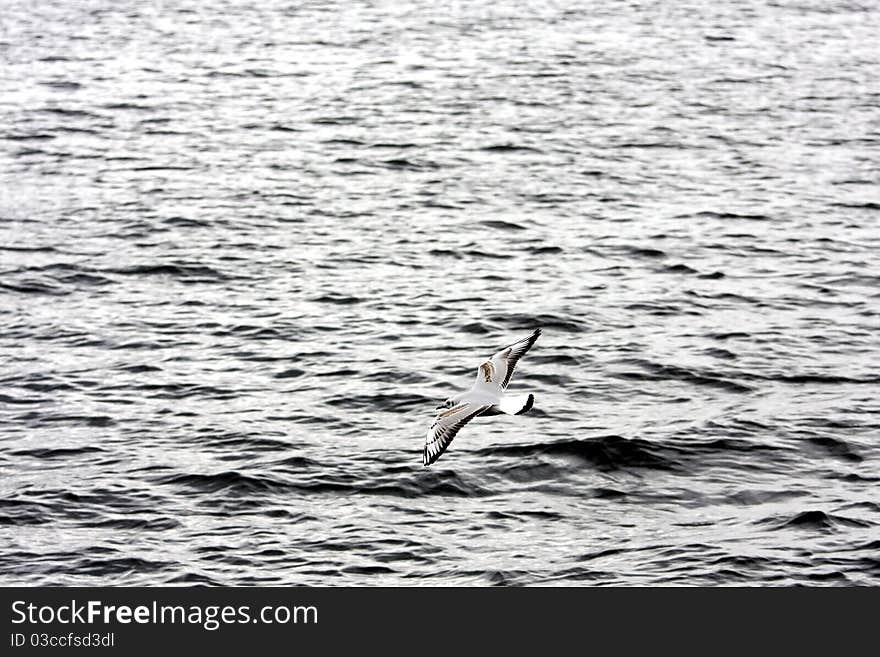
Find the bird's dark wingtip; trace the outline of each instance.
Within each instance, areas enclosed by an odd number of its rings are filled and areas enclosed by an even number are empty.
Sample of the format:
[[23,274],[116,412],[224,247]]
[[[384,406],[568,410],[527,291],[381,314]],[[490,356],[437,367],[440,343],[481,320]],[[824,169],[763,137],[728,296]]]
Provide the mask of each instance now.
[[531,410],[534,404],[534,394],[529,393],[528,398],[526,403],[521,410],[516,413],[516,415],[526,414]]

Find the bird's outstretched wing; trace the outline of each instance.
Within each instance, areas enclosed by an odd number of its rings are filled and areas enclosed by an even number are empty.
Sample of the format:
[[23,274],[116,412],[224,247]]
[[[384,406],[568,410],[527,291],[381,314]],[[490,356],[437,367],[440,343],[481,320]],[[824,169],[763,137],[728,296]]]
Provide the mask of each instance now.
[[493,388],[502,390],[506,389],[510,381],[517,363],[529,350],[543,332],[538,327],[530,336],[503,348],[498,351],[487,361],[481,365],[478,371],[475,386],[477,388],[486,389]]
[[489,409],[491,405],[479,405],[465,402],[450,409],[446,409],[439,413],[428,430],[426,436],[426,441],[423,454],[423,464],[427,466],[435,462],[446,449],[461,428],[475,417]]

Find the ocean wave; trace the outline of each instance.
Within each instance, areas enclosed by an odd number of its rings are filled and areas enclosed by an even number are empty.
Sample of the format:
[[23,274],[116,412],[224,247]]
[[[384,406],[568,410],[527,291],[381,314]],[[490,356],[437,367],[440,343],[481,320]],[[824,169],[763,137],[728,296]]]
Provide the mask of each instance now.
[[773,516],[759,520],[757,524],[768,525],[778,530],[785,529],[799,529],[826,532],[836,532],[848,527],[865,528],[875,527],[877,523],[847,517],[818,510],[808,510],[791,515],[779,516]]
[[618,362],[625,364],[630,364],[640,367],[642,371],[620,371],[613,373],[617,376],[622,378],[643,381],[681,381],[701,386],[707,386],[738,393],[745,393],[752,392],[753,388],[734,380],[730,376],[709,371],[653,362],[649,360],[637,358],[625,358]]
[[318,477],[294,481],[283,480],[265,475],[248,475],[235,471],[229,471],[212,474],[177,474],[159,478],[157,482],[163,485],[187,488],[199,493],[214,494],[222,491],[239,495],[257,495],[269,493],[277,495],[300,494],[335,494],[414,498],[426,496],[479,497],[491,495],[491,491],[470,482],[452,472],[437,469],[417,476],[401,477],[367,478],[359,481],[347,476],[336,478]]
[[681,468],[681,463],[673,455],[674,451],[641,439],[628,439],[618,435],[610,435],[593,438],[581,439],[569,439],[552,442],[506,445],[483,448],[477,451],[487,456],[516,457],[516,458],[545,456],[556,457],[585,462],[605,470],[613,470],[633,468],[644,468],[664,470],[676,470]]

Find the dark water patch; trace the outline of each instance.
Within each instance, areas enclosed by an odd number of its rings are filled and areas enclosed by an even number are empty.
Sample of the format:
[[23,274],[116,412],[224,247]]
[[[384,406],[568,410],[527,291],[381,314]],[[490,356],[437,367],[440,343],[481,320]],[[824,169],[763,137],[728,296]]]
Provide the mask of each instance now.
[[722,341],[732,339],[751,338],[752,334],[741,331],[727,331],[725,332],[710,332],[704,335],[708,338]]
[[462,206],[451,203],[446,202],[438,201],[434,199],[426,199],[420,202],[424,207],[435,208],[449,210],[460,210]]
[[507,143],[481,147],[479,150],[483,152],[504,154],[531,153],[541,153],[541,150],[530,146]]
[[545,255],[558,254],[564,251],[561,247],[555,246],[536,246],[532,247],[526,247],[525,250],[529,253],[535,255]]
[[568,367],[578,367],[584,364],[582,360],[568,353],[534,353],[530,352],[528,355],[530,360],[542,364],[551,364]]
[[582,562],[591,561],[609,556],[614,556],[628,552],[628,550],[623,548],[606,548],[598,551],[582,555],[576,558],[575,561]]
[[[45,156],[49,157],[60,155],[54,152],[38,148],[23,148],[18,150],[14,153],[15,157],[22,158],[27,158],[37,156]],[[70,153],[64,153],[63,156],[68,157]]]
[[746,377],[757,380],[769,381],[798,384],[809,384],[832,385],[842,384],[863,385],[873,385],[880,384],[880,377],[875,376],[853,377],[838,375],[806,374],[783,374],[763,375],[755,372],[745,374]]
[[[74,134],[95,135],[101,132],[101,128],[92,128],[80,126],[68,125],[54,126],[54,130],[58,133]],[[136,160],[138,158],[130,157],[121,157],[117,158],[106,158],[106,161]],[[92,156],[79,155],[84,159]],[[105,123],[103,127],[109,127]]]
[[539,374],[533,373],[528,375],[530,381],[535,381],[543,383],[549,386],[564,386],[575,383],[575,378],[566,374]]
[[481,574],[481,578],[491,586],[513,586],[522,581],[529,575],[525,571],[494,570],[490,570]]
[[477,450],[478,453],[488,456],[521,458],[547,456],[573,460],[591,464],[603,471],[623,470],[633,468],[642,468],[664,470],[676,470],[681,468],[681,462],[673,455],[675,451],[641,439],[629,439],[616,435],[610,435],[587,439],[568,439],[554,442],[496,446]]
[[206,427],[192,432],[195,441],[234,453],[241,451],[268,452],[282,452],[301,447],[300,443],[291,442],[287,440],[277,439],[258,434],[253,434],[234,432],[225,432],[212,427]]
[[147,518],[125,517],[127,518],[111,518],[92,520],[83,520],[82,526],[98,529],[104,528],[109,529],[125,530],[148,531],[146,532],[171,530],[179,527],[181,523],[171,517]]
[[173,570],[176,566],[175,562],[156,561],[135,557],[123,557],[107,559],[101,559],[84,557],[76,560],[71,567],[66,563],[48,568],[46,572],[50,574],[65,573],[72,567],[77,574],[101,577],[134,573],[154,573],[166,570]]
[[841,585],[847,585],[851,584],[851,580],[842,572],[838,570],[832,570],[834,571],[822,572],[821,573],[813,572],[806,573],[806,577],[809,581],[816,582],[821,582],[825,583],[830,582],[835,582]]
[[864,501],[850,503],[843,506],[842,509],[852,509],[865,510],[874,513],[880,514],[880,503],[866,500]]
[[356,116],[351,116],[339,115],[341,116],[327,117],[319,117],[312,120],[311,123],[318,125],[339,125],[341,126],[358,124],[361,120],[361,118]]
[[858,202],[854,203],[842,202],[833,202],[828,205],[835,207],[849,209],[880,210],[880,203],[876,202]]
[[865,528],[875,526],[871,522],[849,518],[824,512],[820,510],[810,510],[802,512],[790,517],[783,517],[775,516],[759,520],[758,524],[769,525],[776,529],[799,529],[815,531],[826,533],[836,532],[848,527]]
[[513,259],[514,255],[506,252],[491,252],[472,248],[461,251],[463,255],[471,256],[477,258],[501,260]]
[[431,249],[428,253],[428,255],[449,258],[461,258],[461,253],[458,251],[454,251],[451,249]]
[[318,303],[326,303],[338,305],[355,305],[363,302],[363,300],[357,297],[340,294],[326,294],[310,299],[310,301]]
[[302,130],[298,128],[288,125],[278,123],[270,125],[268,129],[275,132],[294,133],[302,132]]
[[94,119],[99,119],[100,115],[94,112],[83,110],[58,107],[43,107],[35,110],[35,111],[67,118]]
[[625,379],[645,381],[682,381],[701,386],[706,386],[739,393],[752,392],[752,388],[744,384],[732,380],[724,375],[708,371],[691,369],[673,365],[666,365],[642,359],[621,359],[620,363],[629,363],[641,367],[644,371],[630,371],[614,372],[615,376]]
[[46,402],[42,397],[34,398],[18,397],[6,394],[0,393],[0,402],[8,404],[28,405],[31,404],[42,404]]
[[705,218],[725,220],[769,221],[771,217],[767,215],[761,214],[742,213],[719,211],[702,211],[692,214],[687,214],[677,215],[675,219],[692,218]]
[[[42,274],[45,278],[45,286],[53,290],[63,291],[69,291],[69,286],[79,286],[83,285],[98,286],[112,284],[110,279],[96,274],[78,265],[67,263],[54,263],[48,265],[19,268],[15,273],[30,275]],[[48,249],[27,249],[27,251],[42,251]],[[44,283],[33,282],[39,285]],[[52,248],[47,250],[56,251]],[[20,251],[23,249],[15,249]]]
[[517,195],[528,202],[536,205],[551,208],[570,203],[578,199],[576,196],[563,195],[559,194],[541,193],[525,194],[527,193],[521,193]]
[[153,111],[157,108],[149,106],[134,103],[122,102],[120,103],[108,103],[100,105],[101,108],[113,111],[117,110],[128,111]]
[[845,473],[833,472],[828,475],[837,479],[848,482],[863,483],[873,483],[880,482],[880,476],[873,476],[869,474],[860,474],[856,472],[849,472]]
[[[719,584],[732,581],[753,582],[756,576],[771,573],[780,573],[776,578],[782,579],[781,572],[797,572],[811,566],[809,560],[789,559],[783,559],[753,555],[724,555],[715,559],[709,560],[706,565],[711,572],[708,576],[709,581]],[[770,576],[768,581],[773,581],[774,576]]]
[[628,493],[614,488],[606,487],[597,487],[592,490],[595,497],[602,499],[622,499],[627,497]]
[[688,311],[683,310],[680,306],[673,304],[647,303],[633,303],[625,305],[625,310],[640,313],[644,312],[645,314],[662,317],[686,315],[686,314],[697,315],[702,314],[697,311],[690,310]]
[[312,376],[321,377],[326,377],[331,376],[348,378],[358,376],[360,372],[349,367],[343,367],[333,370],[326,370],[322,372],[315,372]]
[[29,295],[64,296],[70,293],[70,290],[63,288],[56,284],[51,282],[33,281],[23,281],[14,284],[10,283],[0,282],[0,289],[21,294]]
[[708,356],[724,360],[735,360],[738,358],[737,354],[725,349],[714,347],[711,347],[704,349],[702,353]]
[[239,494],[268,492],[281,493],[294,490],[298,488],[268,477],[253,475],[245,475],[235,471],[228,471],[215,474],[179,474],[161,478],[156,481],[161,484],[190,488],[202,493],[213,494],[222,491],[231,492]]
[[844,440],[831,437],[832,436],[817,436],[804,439],[809,443],[821,448],[826,452],[836,457],[846,461],[855,462],[862,462],[864,459],[852,445]]
[[[289,332],[276,328],[265,326],[245,324],[230,326],[224,326],[209,333],[215,336],[238,336],[253,341],[287,339],[291,337]],[[200,326],[200,328],[210,328],[217,325],[213,324]]]
[[273,374],[274,378],[280,379],[295,378],[299,378],[307,375],[306,370],[299,368],[290,368],[280,372]]
[[674,148],[679,149],[684,148],[684,144],[662,141],[624,141],[614,145],[615,148],[620,149],[655,149]]
[[562,520],[566,517],[563,514],[551,511],[543,510],[513,510],[505,512],[494,510],[485,513],[486,517],[491,520],[513,520],[525,522],[529,522],[533,519],[555,521]]
[[138,385],[138,390],[142,397],[160,399],[174,399],[195,398],[227,400],[238,398],[244,391],[240,389],[225,388],[195,383],[174,383],[170,382],[162,383],[149,383],[143,382]]
[[490,495],[490,491],[470,483],[454,473],[440,470],[432,470],[406,478],[399,477],[374,479],[357,479],[344,473],[335,479],[313,478],[293,482],[283,481],[263,475],[245,475],[239,472],[231,471],[208,475],[200,474],[181,474],[164,477],[157,480],[160,484],[189,488],[203,494],[212,495],[221,492],[255,496],[250,501],[241,498],[229,499],[214,499],[211,503],[223,506],[249,504],[259,506],[263,504],[262,495],[319,494],[372,495],[408,498],[415,498],[430,495],[458,497],[479,497]]
[[393,497],[416,498],[428,495],[435,495],[445,497],[464,497],[473,498],[490,496],[494,492],[450,471],[433,468],[428,470],[417,470],[418,474],[403,478],[398,475],[391,475],[387,481],[383,480],[370,483],[359,489],[362,494],[369,494],[387,495]]
[[223,282],[230,278],[214,268],[202,265],[177,263],[179,264],[136,265],[119,268],[100,270],[104,273],[109,273],[127,276],[163,276],[178,279],[184,281],[213,282]]
[[353,409],[362,409],[371,411],[398,412],[427,407],[433,408],[432,404],[436,405],[436,399],[428,396],[412,393],[392,394],[379,393],[375,394],[347,395],[328,398],[324,403],[337,407],[343,407]]
[[41,141],[48,141],[56,138],[56,135],[47,133],[36,132],[32,133],[7,133],[2,136],[2,139],[10,141],[28,141],[32,140]]
[[403,149],[420,148],[419,144],[408,142],[377,142],[369,145],[369,148],[376,149]]
[[202,220],[179,216],[174,216],[163,220],[163,224],[176,227],[187,228],[206,228],[211,226],[211,223]]
[[493,332],[493,329],[481,322],[471,322],[461,326],[459,330],[463,333],[478,335],[487,335]]
[[[102,415],[93,416],[75,415],[69,415],[61,413],[41,413],[25,418],[34,425],[50,425],[54,424],[81,425],[92,427],[107,427],[116,425],[116,420],[110,416]],[[72,385],[56,383],[43,384],[27,383],[22,385],[22,387],[39,391],[56,392],[63,390],[74,390],[95,387],[98,382],[88,382],[81,381],[76,385]]]
[[191,166],[166,164],[164,165],[157,164],[155,165],[147,165],[131,167],[126,170],[137,172],[143,172],[147,173],[152,172],[159,172],[168,171],[172,172],[179,171],[189,171],[194,170],[195,167]]
[[185,572],[168,579],[166,583],[171,585],[202,586],[218,586],[222,584],[222,580],[218,580],[217,578],[213,578],[203,573]]
[[612,573],[585,568],[571,567],[559,570],[554,577],[550,578],[550,581],[556,580],[564,582],[569,582],[604,583],[615,578],[614,574]]
[[384,563],[397,562],[414,562],[422,564],[432,564],[436,561],[431,557],[421,553],[412,551],[403,550],[399,551],[384,552],[372,555],[374,560]]
[[680,264],[676,264],[664,267],[662,271],[669,273],[684,274],[694,274],[698,273],[696,270],[684,264],[678,263]]
[[[586,331],[586,326],[582,321],[569,316],[544,313],[531,315],[516,313],[504,315],[491,315],[484,320],[499,326],[507,326],[511,331],[532,330],[539,327],[546,331],[558,331],[570,333],[580,333]],[[533,357],[530,352],[529,357]],[[538,348],[541,346],[539,342]]]
[[277,519],[282,519],[295,522],[319,522],[320,518],[316,516],[298,512],[283,508],[270,508],[263,511],[262,514],[267,517]]
[[345,138],[333,138],[324,140],[320,143],[335,145],[356,146],[364,146],[367,144],[362,141],[357,139]]
[[387,566],[356,566],[349,566],[341,568],[341,572],[345,574],[374,575],[378,575],[394,573],[397,571]]
[[416,172],[421,171],[432,170],[442,168],[440,164],[430,161],[422,159],[404,158],[391,158],[379,162],[380,165],[386,168],[394,170],[414,171]]
[[135,365],[127,365],[118,367],[119,370],[137,374],[151,372],[158,372],[163,371],[161,367],[153,365],[141,364],[137,364]]
[[37,525],[47,523],[52,520],[50,507],[42,503],[24,499],[0,499],[0,526],[14,526]]
[[498,220],[487,220],[479,222],[482,225],[491,228],[507,231],[520,231],[527,230],[526,227],[514,222]]
[[659,258],[665,258],[667,254],[663,251],[658,249],[644,247],[624,246],[623,250],[630,254],[639,258],[648,258],[652,259]]
[[42,459],[54,459],[67,458],[80,455],[104,452],[103,448],[86,446],[77,448],[39,448],[11,451],[10,454],[17,456],[25,456]]
[[313,459],[301,456],[290,456],[279,461],[273,462],[273,466],[279,467],[285,470],[291,470],[300,471],[304,470],[309,471],[320,472],[325,469],[324,464]]
[[63,276],[58,279],[61,283],[77,286],[106,286],[114,283],[111,279],[101,276],[85,273],[75,273]]

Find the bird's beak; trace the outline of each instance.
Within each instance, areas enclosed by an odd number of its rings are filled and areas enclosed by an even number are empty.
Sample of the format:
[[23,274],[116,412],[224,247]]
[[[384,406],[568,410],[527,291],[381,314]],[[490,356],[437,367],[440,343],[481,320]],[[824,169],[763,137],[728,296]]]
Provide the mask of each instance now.
[[438,410],[446,408],[445,404],[441,404],[436,407],[436,410]]

